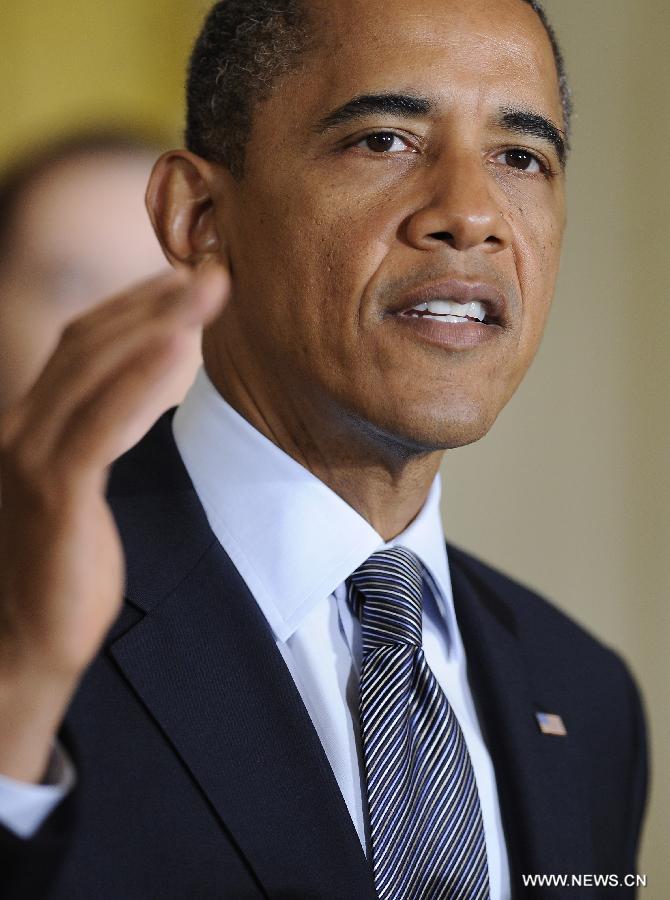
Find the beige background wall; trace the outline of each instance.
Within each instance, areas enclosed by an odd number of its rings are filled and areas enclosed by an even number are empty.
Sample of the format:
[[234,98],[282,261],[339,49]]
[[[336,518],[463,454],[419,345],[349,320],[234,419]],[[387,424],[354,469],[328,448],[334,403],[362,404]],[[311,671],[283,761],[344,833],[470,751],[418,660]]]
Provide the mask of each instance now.
[[[670,202],[667,173],[670,142],[670,7],[662,0],[546,0],[565,47],[577,104],[573,155],[570,165],[570,220],[563,272],[548,335],[532,373],[487,440],[451,454],[445,465],[445,521],[449,536],[545,592],[628,657],[642,685],[651,719],[656,772],[641,869],[649,874],[648,900],[666,900],[670,892],[670,856],[666,850],[670,812],[670,724],[668,642],[670,638],[670,488],[670,417],[665,389],[670,379],[670,293],[667,281]],[[175,133],[180,126],[184,60],[206,0],[39,0],[1,0],[0,19],[0,161],[14,154],[23,142],[78,122],[132,117]]]
[[444,468],[444,514],[448,535],[544,592],[628,658],[641,685],[651,720],[654,780],[641,867],[650,879],[643,898],[666,900],[670,895],[670,774],[670,662],[670,406],[667,399],[670,382],[670,194],[668,170],[670,159],[670,6],[663,0],[547,0],[547,7],[561,36],[572,80],[577,112],[569,174],[569,225],[559,288],[545,341],[528,379],[485,441],[448,455]]

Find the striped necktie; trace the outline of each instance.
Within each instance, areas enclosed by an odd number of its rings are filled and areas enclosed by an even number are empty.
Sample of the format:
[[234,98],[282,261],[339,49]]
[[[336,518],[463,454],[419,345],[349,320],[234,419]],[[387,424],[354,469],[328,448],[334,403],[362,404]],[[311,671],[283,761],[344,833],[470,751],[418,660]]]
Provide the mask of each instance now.
[[427,663],[422,648],[422,571],[418,558],[405,548],[397,547],[374,553],[348,580],[348,599],[361,622],[363,657],[360,685],[360,712],[375,886],[380,900],[485,900],[490,897],[485,841],[479,800],[472,765],[458,721]]

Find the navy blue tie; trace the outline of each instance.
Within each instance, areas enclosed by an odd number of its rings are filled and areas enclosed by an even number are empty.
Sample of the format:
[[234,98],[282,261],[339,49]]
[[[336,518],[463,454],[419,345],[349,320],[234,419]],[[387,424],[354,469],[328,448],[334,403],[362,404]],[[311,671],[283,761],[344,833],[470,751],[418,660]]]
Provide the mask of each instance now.
[[426,661],[422,647],[422,568],[416,556],[401,546],[374,553],[348,580],[349,602],[361,622],[363,657],[360,685],[360,711],[375,886],[380,900],[486,900],[490,897],[485,840],[480,805],[472,765],[459,723]]

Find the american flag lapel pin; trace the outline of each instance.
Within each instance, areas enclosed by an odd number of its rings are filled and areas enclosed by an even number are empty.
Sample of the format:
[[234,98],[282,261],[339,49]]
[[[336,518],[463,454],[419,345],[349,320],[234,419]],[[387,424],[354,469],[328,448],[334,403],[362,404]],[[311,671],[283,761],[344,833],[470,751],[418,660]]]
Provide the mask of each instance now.
[[563,736],[567,736],[567,730],[560,715],[543,712],[536,712],[535,716],[541,732],[546,735]]

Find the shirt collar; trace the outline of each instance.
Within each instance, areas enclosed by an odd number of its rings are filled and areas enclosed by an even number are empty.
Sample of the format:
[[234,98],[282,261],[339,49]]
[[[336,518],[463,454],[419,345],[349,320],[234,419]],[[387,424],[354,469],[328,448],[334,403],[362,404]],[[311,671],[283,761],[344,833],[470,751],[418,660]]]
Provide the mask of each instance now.
[[173,428],[177,446],[214,533],[240,573],[263,612],[277,639],[286,642],[317,602],[324,600],[374,552],[386,546],[401,544],[416,553],[432,577],[443,601],[448,625],[454,621],[450,579],[439,508],[441,486],[438,475],[419,514],[402,534],[386,545],[375,529],[337,494],[247,422],[220,396],[202,368],[184,401],[175,414]]

